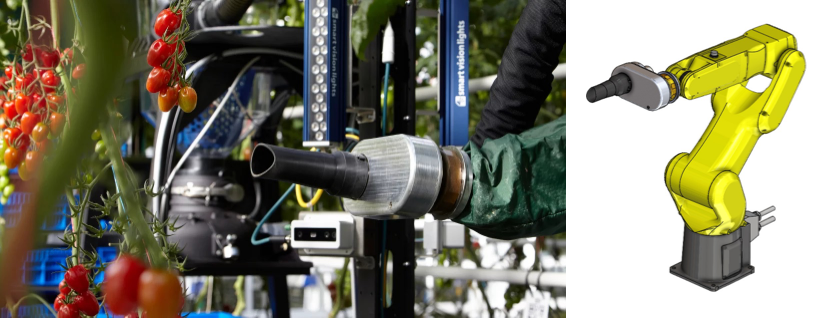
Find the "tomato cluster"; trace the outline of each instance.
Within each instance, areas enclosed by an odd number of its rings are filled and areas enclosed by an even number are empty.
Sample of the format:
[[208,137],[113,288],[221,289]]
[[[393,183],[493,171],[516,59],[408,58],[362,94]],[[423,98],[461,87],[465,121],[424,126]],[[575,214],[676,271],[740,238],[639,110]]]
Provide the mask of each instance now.
[[138,259],[123,253],[118,259],[106,268],[105,278],[102,289],[110,312],[117,315],[126,315],[126,317],[137,317],[137,309],[142,308],[142,317],[149,317],[170,318],[179,317],[184,304],[184,294],[178,276],[172,272],[160,269],[149,269]]
[[93,292],[89,288],[89,271],[82,265],[75,265],[65,272],[64,279],[59,285],[59,289],[60,293],[54,302],[54,308],[58,314],[58,318],[79,318],[81,313],[87,316],[96,316],[99,312],[100,308],[100,304]]
[[169,8],[161,11],[157,16],[154,28],[155,32],[160,38],[153,42],[149,50],[147,57],[148,64],[153,67],[146,82],[146,89],[152,93],[159,93],[158,100],[159,109],[163,112],[169,111],[172,107],[179,105],[184,112],[189,113],[196,107],[197,95],[195,91],[186,81],[183,60],[186,54],[184,37],[188,30],[183,13],[185,8]]
[[[3,162],[7,169],[18,168],[18,173],[21,179],[26,180],[38,169],[51,143],[49,139],[58,136],[65,123],[65,89],[56,67],[62,62],[69,70],[75,53],[70,47],[61,53],[52,47],[29,44],[25,45],[20,54],[22,64],[16,62],[6,66],[3,75],[0,75],[0,101],[3,109],[0,115],[0,128],[3,132],[3,140],[0,147],[3,153]],[[80,78],[84,69],[84,64],[79,64],[72,73],[74,79]]]

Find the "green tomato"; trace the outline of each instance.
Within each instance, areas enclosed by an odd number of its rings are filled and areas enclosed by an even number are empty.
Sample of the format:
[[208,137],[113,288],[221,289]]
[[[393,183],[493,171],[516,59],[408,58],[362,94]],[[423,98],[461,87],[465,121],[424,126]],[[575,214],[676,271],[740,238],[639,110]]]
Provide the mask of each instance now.
[[85,174],[85,182],[86,184],[90,184],[93,180],[93,176],[90,174]]
[[95,146],[95,152],[99,154],[104,154],[107,149],[104,142],[102,140],[98,140]]
[[4,196],[0,196],[0,205],[6,205],[8,201],[8,197]]
[[3,189],[3,196],[8,197],[14,192],[15,188],[13,184],[7,184]]
[[0,176],[0,188],[2,188],[6,186],[7,185],[9,185],[10,181],[9,177],[7,176]]
[[95,129],[92,133],[91,138],[93,139],[91,140],[97,141],[101,139],[101,134],[99,130],[97,129]]
[[8,167],[4,164],[0,164],[0,176],[4,176],[8,175]]

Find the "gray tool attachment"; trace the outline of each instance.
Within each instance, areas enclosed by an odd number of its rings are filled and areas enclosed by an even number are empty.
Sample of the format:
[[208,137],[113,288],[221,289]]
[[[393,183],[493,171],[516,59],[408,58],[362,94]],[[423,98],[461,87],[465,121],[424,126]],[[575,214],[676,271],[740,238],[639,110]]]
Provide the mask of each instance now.
[[[655,73],[651,67],[635,62],[629,62],[616,67],[613,71],[610,79],[589,89],[587,93],[587,100],[592,103],[612,96],[617,96],[642,108],[652,111],[658,110],[675,101],[679,96],[679,83],[674,75],[666,72]],[[664,76],[670,80],[668,82]]]
[[715,292],[755,272],[755,268],[750,265],[750,244],[759,234],[761,228],[775,221],[774,216],[761,221],[761,217],[774,211],[776,207],[772,206],[762,211],[758,212],[747,211],[745,220],[747,224],[738,230],[726,235],[712,236],[699,234],[686,227],[684,231],[683,253],[681,262],[670,267],[670,273],[711,291]]

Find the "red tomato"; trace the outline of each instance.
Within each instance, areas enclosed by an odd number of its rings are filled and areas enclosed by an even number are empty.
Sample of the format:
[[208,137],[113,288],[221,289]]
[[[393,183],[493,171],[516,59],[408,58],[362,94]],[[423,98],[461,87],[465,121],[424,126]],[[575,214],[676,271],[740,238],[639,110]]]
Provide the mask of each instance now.
[[14,66],[10,65],[8,65],[5,69],[5,74],[8,79],[13,79],[14,75],[18,75],[22,73],[22,66],[18,63],[17,62]]
[[32,131],[31,136],[34,141],[39,143],[40,142],[47,139],[48,134],[49,132],[49,128],[42,122],[38,122],[35,126]]
[[57,111],[64,101],[64,99],[63,95],[60,95],[54,92],[50,92],[52,93],[48,93],[46,97],[46,101],[49,107],[52,111]]
[[[138,313],[139,312],[133,311],[124,316],[124,318],[140,318]],[[143,314],[143,318],[145,318],[144,313]]]
[[55,311],[59,312],[61,307],[64,305],[65,305],[65,297],[67,293],[66,294],[60,293],[55,299],[54,303],[54,307]]
[[31,112],[24,112],[20,120],[20,127],[23,133],[27,135],[31,134],[34,128],[40,121],[40,116],[35,114]]
[[[185,48],[185,44],[184,39],[180,41],[178,36],[176,35],[172,35],[174,36],[169,37],[167,42],[171,47],[175,53],[181,53]],[[177,50],[177,49],[178,44],[182,46]]]
[[20,151],[16,148],[12,146],[8,146],[4,154],[4,162],[6,166],[10,169],[12,169],[16,167],[20,164],[22,160],[22,156]]
[[57,136],[62,132],[65,121],[65,116],[60,113],[52,112],[49,119],[49,129],[52,135]]
[[11,100],[9,100],[3,103],[4,114],[10,119],[14,119],[18,115],[16,110],[15,101]]
[[146,88],[149,92],[153,93],[157,93],[167,86],[170,80],[171,75],[169,71],[162,68],[154,67],[150,73],[148,78],[146,82]]
[[121,315],[127,314],[136,310],[138,305],[138,287],[141,275],[146,271],[146,267],[140,260],[128,255],[124,254],[106,268],[102,292],[106,299],[106,302],[112,314]]
[[13,146],[15,142],[18,142],[18,138],[22,135],[22,131],[17,127],[12,127],[14,128],[9,128],[4,131],[4,135],[3,136],[6,142],[7,147],[8,146]]
[[5,113],[1,114],[0,115],[0,130],[5,130],[7,127],[7,121],[9,120]]
[[164,112],[168,112],[171,108],[177,104],[179,91],[178,89],[178,85],[171,87],[166,87],[161,90],[158,99],[158,104],[160,111]]
[[192,87],[188,86],[181,89],[179,93],[179,98],[178,102],[180,107],[185,113],[189,113],[195,109],[197,101],[197,93]]
[[177,276],[169,271],[157,269],[151,269],[144,272],[140,277],[138,291],[139,306],[149,313],[153,316],[162,318],[169,317],[175,317],[179,312],[179,303],[182,290],[180,283]]
[[40,164],[42,161],[42,156],[40,152],[36,150],[31,150],[26,153],[25,158],[25,163],[27,167],[29,172],[33,172],[39,169]]
[[58,313],[58,318],[79,318],[80,316],[78,308],[73,304],[67,304],[63,305]]
[[161,68],[163,63],[173,54],[175,49],[175,45],[167,43],[161,39],[158,39],[152,44],[147,55],[147,61],[149,65],[153,67],[157,67]]
[[156,34],[161,37],[167,32],[167,34],[170,34],[177,30],[181,24],[181,10],[175,13],[169,9],[163,9],[157,16],[154,28]]
[[32,103],[32,99],[29,96],[22,93],[18,93],[15,99],[15,105],[16,113],[18,114],[22,114],[28,111],[29,110]]
[[59,290],[61,294],[65,295],[69,294],[71,290],[65,282],[63,279],[59,285]]
[[73,302],[81,313],[90,316],[96,316],[99,312],[100,308],[100,304],[98,303],[96,298],[89,290],[84,293],[80,294],[74,298]]
[[56,50],[49,47],[38,47],[34,49],[37,56],[37,59],[40,67],[52,68],[58,65],[60,58],[60,53]]
[[39,151],[48,152],[50,149],[51,145],[52,145],[50,140],[48,139],[44,139],[43,141],[36,143],[37,149],[41,150]]
[[[31,94],[30,98],[32,102],[33,107],[31,109],[33,112],[35,109],[44,110],[45,110],[46,106],[46,99],[36,92],[35,92]],[[38,113],[40,112],[39,110]]]
[[72,78],[77,79],[79,79],[83,77],[85,70],[85,65],[84,63],[76,66],[72,72]]
[[63,59],[67,61],[65,62],[69,62],[73,60],[73,48],[67,48],[62,52],[61,57]]
[[33,60],[33,55],[31,47],[31,44],[26,44],[24,49],[22,52],[22,59],[27,62],[29,62]]
[[72,289],[78,293],[83,293],[87,291],[89,287],[88,270],[82,265],[76,265],[71,268],[65,273],[64,279],[67,285]]
[[41,76],[42,83],[48,86],[56,87],[59,86],[60,82],[60,78],[51,70],[46,70]]
[[15,78],[15,89],[22,91],[29,89],[29,87],[36,79],[36,75],[33,73],[27,73],[23,75],[18,74],[18,77]]

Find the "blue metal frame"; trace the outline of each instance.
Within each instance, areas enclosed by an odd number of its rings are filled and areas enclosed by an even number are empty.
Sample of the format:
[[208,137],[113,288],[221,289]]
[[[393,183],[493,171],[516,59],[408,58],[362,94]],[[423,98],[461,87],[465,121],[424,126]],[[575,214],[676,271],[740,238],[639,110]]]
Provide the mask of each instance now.
[[320,32],[318,36],[323,37],[328,50],[325,54],[319,54],[326,57],[323,65],[327,65],[327,73],[318,73],[325,78],[322,84],[326,85],[326,91],[317,93],[323,95],[327,108],[324,114],[327,128],[324,132],[325,137],[320,141],[316,140],[311,125],[315,121],[315,114],[311,109],[317,94],[312,92],[312,86],[315,81],[315,76],[312,72],[312,65],[317,64],[316,57],[312,51],[317,36],[312,35],[313,28],[318,27],[316,19],[312,14],[313,8],[318,8],[317,2],[322,0],[305,0],[304,54],[305,58],[303,66],[304,74],[303,90],[304,110],[303,145],[307,147],[327,147],[344,141],[346,119],[348,74],[349,70],[348,64],[350,39],[349,34],[349,7],[346,0],[324,0],[328,12],[326,16],[320,14],[319,19],[324,19],[328,31],[325,36]]
[[468,144],[469,124],[469,90],[468,86],[469,76],[469,0],[440,0],[439,33],[439,111],[441,116],[440,125],[440,145],[447,145],[462,146]]

